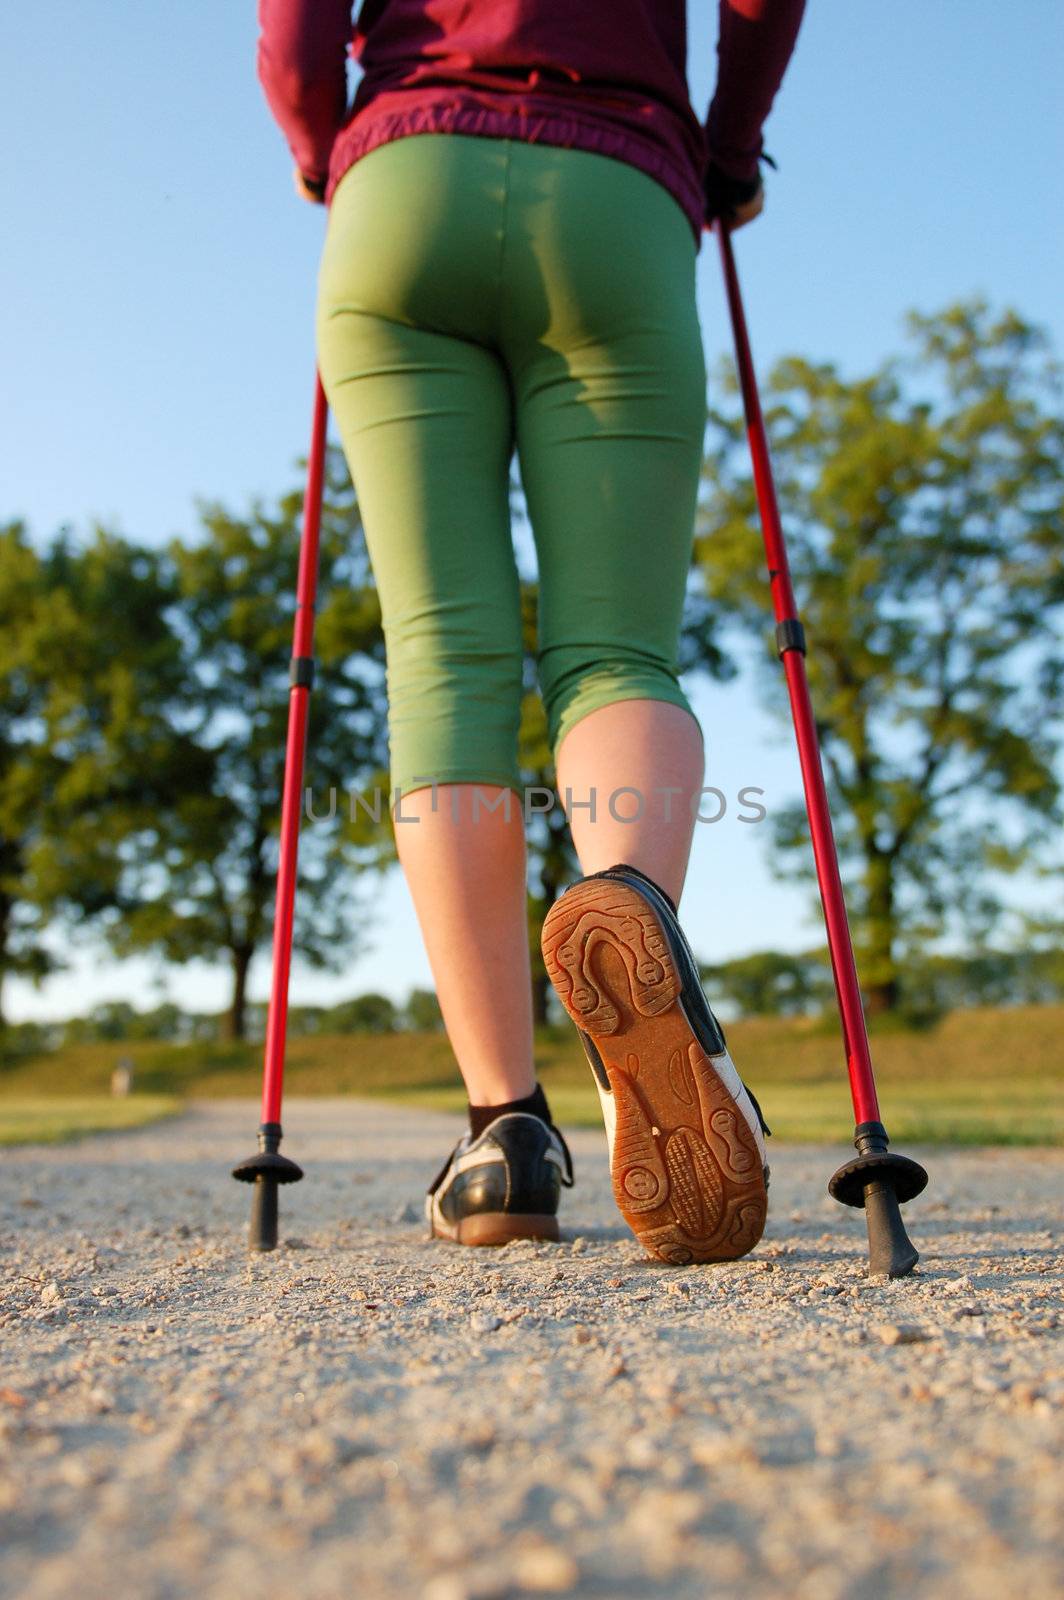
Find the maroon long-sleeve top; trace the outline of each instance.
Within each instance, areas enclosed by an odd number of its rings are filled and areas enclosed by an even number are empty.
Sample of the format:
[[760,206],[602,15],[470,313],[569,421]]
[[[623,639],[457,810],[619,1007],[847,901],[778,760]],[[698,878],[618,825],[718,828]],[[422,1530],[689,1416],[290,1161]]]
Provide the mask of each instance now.
[[[352,0],[259,0],[258,71],[266,96],[302,174],[326,187],[326,200],[350,165],[381,143],[406,135],[444,132],[512,138],[589,150],[630,163],[659,181],[681,204],[699,241],[705,216],[704,177],[708,160],[731,177],[749,179],[756,174],[764,124],[794,46],[805,0],[719,0],[718,82],[705,125],[695,116],[686,87],[686,0],[401,0],[364,0],[352,25]],[[346,59],[349,48],[364,71],[352,104],[347,101]]]

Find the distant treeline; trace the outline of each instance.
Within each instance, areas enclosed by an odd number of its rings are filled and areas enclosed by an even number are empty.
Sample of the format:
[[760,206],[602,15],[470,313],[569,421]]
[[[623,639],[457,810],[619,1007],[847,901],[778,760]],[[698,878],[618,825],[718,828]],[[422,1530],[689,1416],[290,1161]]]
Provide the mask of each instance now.
[[[980,1006],[1050,1005],[1064,1002],[1064,951],[986,951],[976,956],[932,956],[904,969],[905,1003],[898,1018],[908,1024],[932,1023],[950,1011]],[[763,951],[722,963],[701,965],[702,984],[713,1005],[739,1018],[833,1016],[833,988],[826,946],[799,953]],[[85,1016],[56,1021],[10,1025],[4,1035],[4,1055],[8,1061],[73,1045],[104,1043],[133,1046],[137,1041],[215,1042],[227,1035],[227,1013],[191,1012],[169,1001],[141,1011],[125,1001],[98,1004]],[[290,1036],[440,1032],[443,1022],[435,992],[415,987],[401,1004],[380,993],[368,992],[328,1006],[293,1006],[288,1013]],[[245,1037],[257,1042],[265,1036],[266,1005],[248,1002]]]
[[[1057,1004],[1064,1001],[1064,948],[1007,950],[987,949],[976,954],[928,955],[902,963],[898,972],[903,999],[896,1012],[907,1023],[931,1022],[953,1010],[982,1006]],[[700,969],[703,985],[712,1003],[744,1018],[759,1016],[815,1016],[832,1011],[834,989],[826,946],[799,953],[763,951],[717,964],[703,964]]]
[[[191,1012],[169,1001],[143,1011],[122,1000],[95,1005],[85,1016],[53,1021],[10,1024],[3,1034],[4,1052],[11,1059],[72,1045],[106,1043],[130,1045],[142,1040],[179,1043],[214,1042],[228,1035],[227,1013]],[[434,991],[414,988],[401,1004],[380,993],[368,992],[329,1006],[292,1006],[288,1012],[290,1037],[318,1034],[376,1034],[402,1032],[434,1032],[443,1028],[440,1008]],[[246,1038],[257,1041],[264,1038],[267,1006],[248,1002]]]

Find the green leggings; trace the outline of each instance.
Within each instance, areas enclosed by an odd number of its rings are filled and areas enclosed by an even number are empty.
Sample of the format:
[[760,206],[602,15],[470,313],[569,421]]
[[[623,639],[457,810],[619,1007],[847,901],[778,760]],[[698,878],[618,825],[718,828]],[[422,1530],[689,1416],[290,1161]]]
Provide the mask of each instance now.
[[680,205],[655,180],[621,161],[582,151],[495,138],[434,134],[402,137],[375,149],[352,165],[333,195],[319,280],[317,339],[321,373],[356,488],[381,605],[387,653],[391,782],[405,793],[434,781],[509,786],[521,793],[518,747],[523,657],[520,593],[510,526],[509,469],[516,448],[539,569],[537,665],[552,751],[580,717],[613,701],[648,697],[692,709],[677,680],[676,657],[690,559],[706,412],[704,359],[695,299],[695,244]]

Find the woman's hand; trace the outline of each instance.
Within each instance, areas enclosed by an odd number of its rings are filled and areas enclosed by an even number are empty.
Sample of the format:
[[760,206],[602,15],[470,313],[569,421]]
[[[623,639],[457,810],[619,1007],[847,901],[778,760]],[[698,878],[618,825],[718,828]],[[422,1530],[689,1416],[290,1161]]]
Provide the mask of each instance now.
[[324,204],[326,184],[324,180],[319,181],[306,177],[297,167],[294,171],[294,183],[297,195],[306,201],[316,204]]
[[731,232],[751,221],[761,213],[764,207],[765,194],[760,175],[750,180],[732,178],[724,173],[711,162],[706,172],[704,191],[706,199],[705,224],[709,228],[718,220],[725,220]]
[[757,217],[764,209],[765,193],[762,186],[752,199],[734,207],[729,220],[730,231],[734,231]]

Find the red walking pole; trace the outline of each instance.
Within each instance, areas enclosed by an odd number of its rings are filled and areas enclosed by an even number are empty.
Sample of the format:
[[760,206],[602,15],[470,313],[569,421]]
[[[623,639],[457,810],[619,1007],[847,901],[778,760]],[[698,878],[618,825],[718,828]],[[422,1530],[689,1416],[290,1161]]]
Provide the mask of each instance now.
[[319,376],[316,387],[297,580],[297,599],[290,678],[289,716],[284,774],[274,929],[272,975],[266,1034],[262,1107],[258,1152],[233,1170],[233,1178],[254,1184],[248,1247],[256,1251],[276,1248],[278,1225],[277,1185],[298,1181],[304,1175],[297,1164],[278,1153],[282,1136],[281,1111],[301,803],[310,694],[314,675],[313,641],[328,414],[328,406]]
[[865,1021],[805,666],[806,643],[794,596],[729,229],[719,220],[715,225],[720,249],[775,616],[777,649],[784,667],[798,750],[818,882],[839,1009],[856,1124],[854,1143],[859,1153],[832,1177],[828,1191],[842,1203],[866,1208],[871,1273],[899,1277],[910,1273],[920,1257],[906,1234],[898,1205],[924,1190],[928,1175],[917,1162],[889,1150],[887,1133],[881,1120]]

